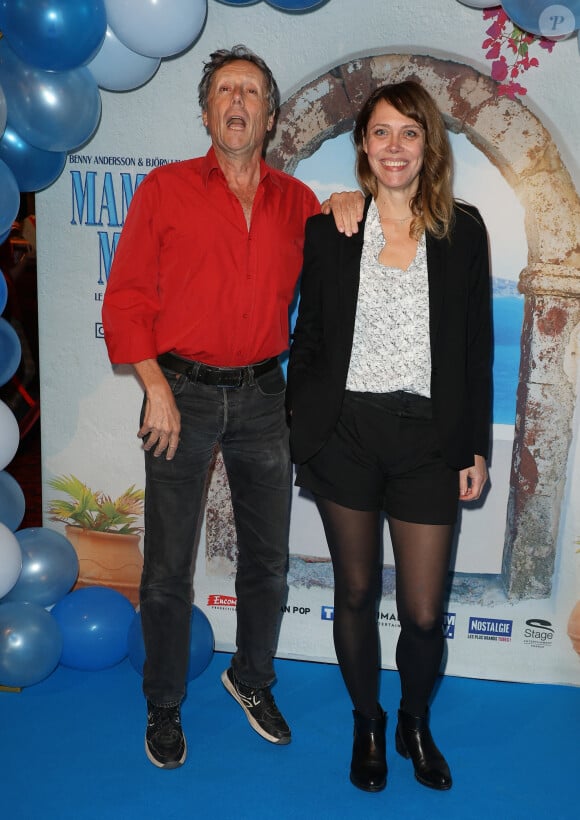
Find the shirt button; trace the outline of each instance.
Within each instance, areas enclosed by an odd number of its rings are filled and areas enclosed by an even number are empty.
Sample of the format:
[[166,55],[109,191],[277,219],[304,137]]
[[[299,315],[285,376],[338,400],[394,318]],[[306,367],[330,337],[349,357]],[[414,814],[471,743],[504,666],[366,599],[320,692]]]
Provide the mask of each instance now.
[[248,318],[248,314],[246,313],[244,313],[243,316],[244,319],[247,319]]

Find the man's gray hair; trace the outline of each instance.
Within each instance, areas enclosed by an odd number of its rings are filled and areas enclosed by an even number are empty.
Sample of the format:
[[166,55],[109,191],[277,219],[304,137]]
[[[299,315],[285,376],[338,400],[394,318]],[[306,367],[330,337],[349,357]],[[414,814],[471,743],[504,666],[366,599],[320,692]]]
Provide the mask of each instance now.
[[224,66],[236,61],[243,60],[254,64],[261,70],[266,81],[268,102],[268,115],[276,114],[280,104],[280,96],[277,84],[270,69],[264,60],[242,44],[238,44],[229,49],[220,49],[210,54],[210,59],[204,65],[202,77],[198,87],[199,104],[202,111],[206,111],[209,92],[212,80],[216,72]]

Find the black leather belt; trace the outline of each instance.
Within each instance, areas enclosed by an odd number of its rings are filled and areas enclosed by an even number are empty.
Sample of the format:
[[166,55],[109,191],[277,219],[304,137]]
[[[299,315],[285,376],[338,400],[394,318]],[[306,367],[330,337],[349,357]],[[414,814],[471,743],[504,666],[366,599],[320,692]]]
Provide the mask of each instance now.
[[225,387],[238,387],[249,380],[251,375],[257,377],[275,368],[278,364],[278,358],[274,357],[252,365],[234,368],[209,366],[200,362],[189,360],[172,353],[168,352],[158,356],[157,361],[163,367],[186,376],[191,382],[199,382],[207,385]]

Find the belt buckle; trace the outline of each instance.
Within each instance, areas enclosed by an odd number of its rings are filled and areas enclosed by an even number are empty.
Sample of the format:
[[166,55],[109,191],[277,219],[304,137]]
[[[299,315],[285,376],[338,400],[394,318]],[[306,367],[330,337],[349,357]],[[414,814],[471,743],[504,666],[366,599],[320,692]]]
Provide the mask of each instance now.
[[234,373],[225,371],[219,376],[223,375],[225,378],[224,382],[218,381],[215,386],[219,388],[238,388],[242,385],[244,377],[244,372],[240,368],[236,374],[236,380],[233,379]]

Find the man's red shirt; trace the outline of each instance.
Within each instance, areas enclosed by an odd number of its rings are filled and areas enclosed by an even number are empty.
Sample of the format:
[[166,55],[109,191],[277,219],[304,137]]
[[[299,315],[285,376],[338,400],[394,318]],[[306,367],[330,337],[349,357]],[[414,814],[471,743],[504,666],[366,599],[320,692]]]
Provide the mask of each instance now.
[[135,191],[115,254],[105,294],[102,316],[109,356],[113,363],[135,363],[169,351],[210,365],[243,366],[283,353],[289,342],[288,312],[302,264],[305,220],[321,209],[313,192],[300,181],[261,162],[260,179],[254,202],[249,231],[241,205],[229,188],[212,147],[206,156],[153,169]]

